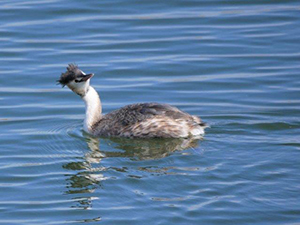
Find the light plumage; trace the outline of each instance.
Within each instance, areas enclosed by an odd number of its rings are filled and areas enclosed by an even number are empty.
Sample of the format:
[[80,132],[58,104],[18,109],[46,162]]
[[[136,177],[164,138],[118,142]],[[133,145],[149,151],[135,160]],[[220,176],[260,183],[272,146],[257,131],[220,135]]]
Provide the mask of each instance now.
[[[86,115],[84,125],[85,131],[95,136],[116,137],[152,138],[185,138],[191,136],[199,136],[204,134],[204,130],[207,126],[203,123],[199,117],[191,115],[182,111],[177,108],[167,104],[153,103],[141,103],[128,105],[105,115],[100,114],[102,111],[100,99],[96,91],[89,84],[89,78],[84,78],[90,75],[86,75],[76,66],[70,64],[66,73],[63,73],[59,81],[63,85],[67,85],[71,90],[80,95],[85,102],[86,106]],[[82,80],[75,82],[73,81],[82,77],[85,79],[83,83]]]

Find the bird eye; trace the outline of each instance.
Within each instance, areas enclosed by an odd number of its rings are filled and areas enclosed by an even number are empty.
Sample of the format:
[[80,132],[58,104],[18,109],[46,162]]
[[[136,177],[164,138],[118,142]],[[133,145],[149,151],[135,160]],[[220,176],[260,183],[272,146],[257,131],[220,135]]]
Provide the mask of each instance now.
[[77,83],[82,81],[80,80],[76,80],[75,78],[75,82]]

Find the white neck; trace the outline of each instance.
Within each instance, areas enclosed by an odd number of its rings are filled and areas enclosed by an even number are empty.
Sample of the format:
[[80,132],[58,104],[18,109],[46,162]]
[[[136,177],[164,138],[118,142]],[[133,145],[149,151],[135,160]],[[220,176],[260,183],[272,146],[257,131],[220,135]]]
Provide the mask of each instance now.
[[102,111],[101,102],[98,94],[94,88],[90,86],[87,92],[82,98],[84,100],[86,107],[86,111],[84,123],[84,130],[89,133],[92,133],[92,126],[101,119],[102,115],[101,116]]

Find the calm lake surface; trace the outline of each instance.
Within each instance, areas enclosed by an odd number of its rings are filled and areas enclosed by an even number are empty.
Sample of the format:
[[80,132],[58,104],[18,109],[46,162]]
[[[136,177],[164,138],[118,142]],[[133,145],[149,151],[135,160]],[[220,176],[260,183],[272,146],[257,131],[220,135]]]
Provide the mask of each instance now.
[[[0,8],[0,224],[135,224],[300,224],[300,5],[299,1],[219,1],[123,1],[77,1],[47,0],[35,1],[1,0]],[[189,113],[200,116],[211,126],[202,140],[190,143],[185,140],[138,140],[93,138],[83,132],[84,105],[79,97],[66,88],[61,88],[56,81],[69,63],[77,63],[83,71],[96,73],[91,83],[100,94],[105,113],[131,103],[144,102],[158,102],[172,104]]]

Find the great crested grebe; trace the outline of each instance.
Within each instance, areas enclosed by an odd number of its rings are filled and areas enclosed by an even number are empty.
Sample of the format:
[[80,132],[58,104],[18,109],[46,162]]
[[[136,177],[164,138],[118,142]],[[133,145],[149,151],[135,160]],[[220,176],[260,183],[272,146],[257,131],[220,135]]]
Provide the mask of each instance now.
[[128,105],[104,115],[102,113],[102,108],[99,96],[95,89],[90,84],[90,78],[92,78],[94,74],[86,74],[78,68],[78,66],[73,64],[69,64],[65,73],[62,73],[58,82],[64,86],[67,85],[70,89],[81,97],[85,103],[86,109],[84,124],[84,130],[88,133],[94,136],[115,137],[157,138],[185,138],[193,136],[200,136],[204,134],[204,130],[207,126],[200,118],[181,111],[177,108],[167,104],[153,103],[141,103]]

